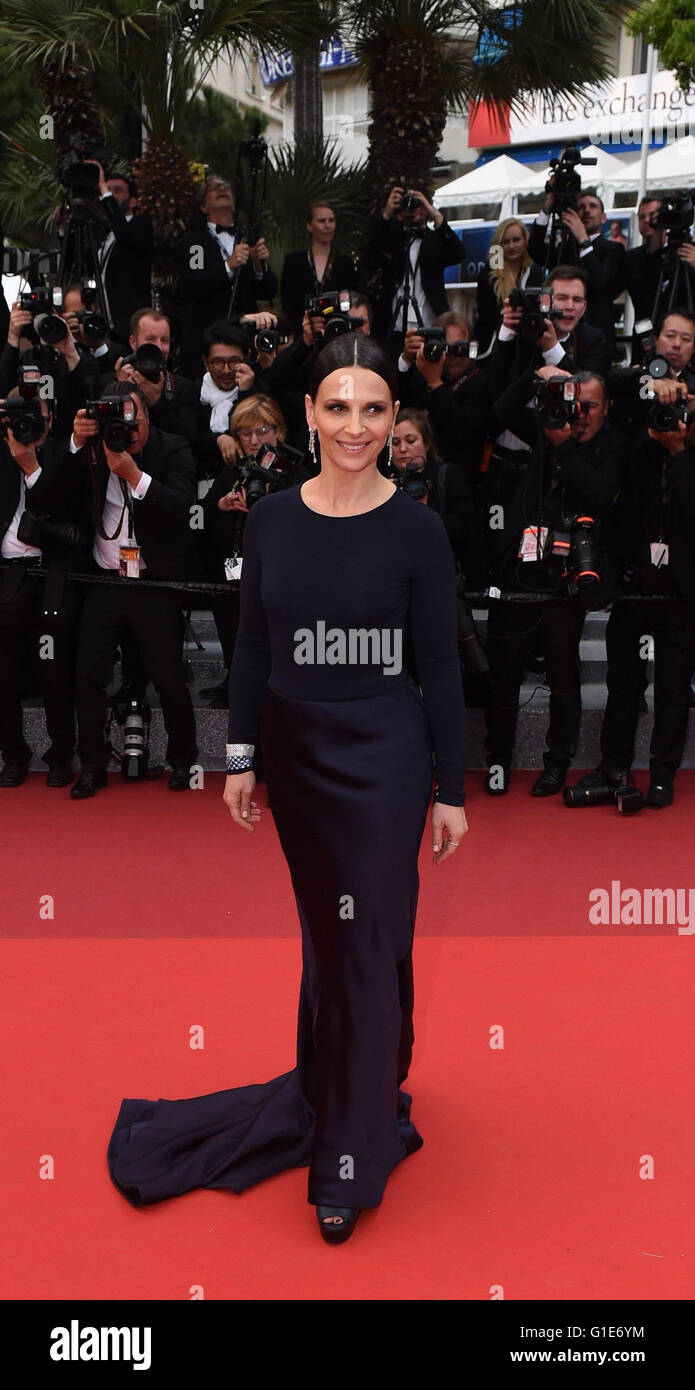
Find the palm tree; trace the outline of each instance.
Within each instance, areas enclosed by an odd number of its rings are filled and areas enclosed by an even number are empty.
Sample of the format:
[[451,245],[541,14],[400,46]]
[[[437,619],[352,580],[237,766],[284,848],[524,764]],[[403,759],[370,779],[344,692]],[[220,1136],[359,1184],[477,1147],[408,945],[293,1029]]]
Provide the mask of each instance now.
[[514,6],[503,9],[489,0],[344,0],[342,28],[361,59],[370,90],[369,163],[374,207],[383,203],[386,191],[397,182],[420,188],[431,183],[431,173],[449,111],[463,112],[471,100],[517,107],[524,91],[573,96],[583,84],[601,81],[608,75],[607,49],[614,18],[604,0],[515,0]]

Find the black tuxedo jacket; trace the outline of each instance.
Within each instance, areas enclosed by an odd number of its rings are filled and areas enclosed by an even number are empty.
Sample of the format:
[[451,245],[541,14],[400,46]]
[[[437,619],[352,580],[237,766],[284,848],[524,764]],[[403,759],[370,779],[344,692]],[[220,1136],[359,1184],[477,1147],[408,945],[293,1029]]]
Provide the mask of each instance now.
[[[133,499],[133,525],[135,540],[141,548],[149,577],[155,579],[185,579],[195,577],[196,537],[190,525],[190,508],[196,502],[195,465],[189,444],[182,436],[170,435],[151,425],[149,438],[136,462],[142,471],[151,475],[152,481],[145,497],[141,500]],[[102,517],[110,473],[103,452],[99,450],[93,484],[86,449],[64,454],[62,472],[55,487],[74,498],[73,506],[88,537],[88,551],[90,559],[97,519]]]
[[[477,310],[475,332],[472,336],[477,340],[480,353],[486,352],[502,320],[502,306],[499,304],[493,288],[489,266],[485,265],[479,273],[476,292]],[[527,288],[542,286],[546,273],[542,266],[534,261],[530,268],[526,284]]]
[[[316,293],[313,273],[306,250],[291,252],[286,256],[281,277],[281,296],[282,306],[294,332],[299,334],[305,309],[306,297]],[[356,271],[351,257],[338,253],[335,258],[332,274],[326,278],[319,293],[324,294],[329,292],[356,288]]]
[[[33,486],[25,490],[25,505],[28,512],[38,515],[50,515],[51,519],[58,522],[69,522],[75,519],[74,508],[71,497],[55,484],[60,481],[62,464],[67,446],[67,441],[57,441],[49,436],[45,443],[37,448],[37,458],[41,468],[41,474]],[[0,540],[4,537],[14,517],[20,498],[23,472],[11,454],[7,443],[3,438],[0,442]],[[45,561],[64,560],[71,564],[75,557],[71,548],[66,548],[61,542],[51,541],[42,548]]]
[[661,444],[643,434],[632,452],[623,493],[618,504],[619,540],[622,566],[636,572],[636,582],[630,588],[649,593],[649,540],[657,538],[658,530],[669,545],[669,562],[667,574],[675,594],[695,606],[695,550],[692,539],[695,522],[695,448],[691,447],[672,457]]
[[[219,245],[205,225],[190,234],[178,245],[176,256],[181,294],[185,302],[185,335],[183,345],[181,368],[182,374],[194,379],[200,373],[203,331],[214,322],[228,318],[233,283],[227,272],[225,260]],[[238,284],[234,305],[234,315],[256,313],[259,300],[271,300],[277,289],[277,279],[267,265],[262,279],[257,278],[250,259],[239,271]],[[201,251],[203,264],[194,270],[191,263],[197,264]]]
[[130,318],[137,310],[151,305],[151,270],[153,254],[153,229],[150,217],[136,213],[129,222],[113,195],[102,199],[100,205],[108,221],[107,233],[114,231],[115,241],[107,260],[104,281],[109,304],[113,336],[124,343],[128,342],[130,331]]
[[[368,241],[363,253],[363,267],[367,276],[381,281],[374,293],[374,336],[382,341],[386,338],[391,323],[393,298],[404,277],[406,240],[402,223],[379,216],[372,219]],[[437,229],[426,228],[420,246],[419,266],[424,294],[435,316],[439,316],[449,308],[444,282],[444,270],[447,266],[460,263],[463,258],[463,249],[460,240],[444,220]]]
[[[516,339],[505,341],[497,340],[490,354],[480,365],[487,377],[492,399],[496,401],[508,387],[522,377],[527,380],[531,389],[533,373],[536,369],[545,365],[542,353],[535,343],[526,341],[517,335]],[[589,325],[583,317],[579,322],[575,331],[564,343],[564,355],[556,365],[558,370],[574,373],[578,371],[593,371],[605,377],[610,368],[610,347],[603,332]]]

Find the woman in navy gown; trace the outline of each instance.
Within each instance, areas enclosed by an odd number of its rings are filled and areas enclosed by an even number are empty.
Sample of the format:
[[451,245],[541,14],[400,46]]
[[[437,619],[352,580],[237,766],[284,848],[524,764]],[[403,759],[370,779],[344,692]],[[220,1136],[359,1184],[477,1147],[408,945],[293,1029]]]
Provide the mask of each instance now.
[[400,1088],[408,1075],[414,1038],[412,948],[419,886],[418,855],[430,801],[433,856],[438,865],[455,852],[467,829],[463,803],[463,697],[457,639],[454,559],[440,516],[418,505],[378,471],[377,460],[390,439],[398,406],[394,365],[373,339],[351,333],[330,342],[317,356],[306,404],[312,444],[318,435],[321,472],[300,486],[270,495],[255,503],[246,522],[239,626],[231,672],[225,801],[237,826],[253,833],[261,819],[254,793],[253,750],[261,738],[269,806],[287,862],[301,926],[303,971],[300,991],[296,1067],[271,1081],[182,1100],[123,1100],[109,1147],[109,1173],[125,1197],[138,1207],[200,1187],[240,1191],[289,1167],[309,1165],[308,1202],[316,1206],[321,1235],[332,1243],[347,1239],[362,1208],[379,1206],[391,1169],[423,1143],[410,1117],[411,1097]]

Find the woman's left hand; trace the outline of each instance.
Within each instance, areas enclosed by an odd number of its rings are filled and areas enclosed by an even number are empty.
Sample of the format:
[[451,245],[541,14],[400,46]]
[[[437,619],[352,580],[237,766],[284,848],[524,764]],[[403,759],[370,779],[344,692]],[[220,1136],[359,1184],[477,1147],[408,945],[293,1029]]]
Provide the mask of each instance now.
[[437,864],[453,854],[467,832],[468,828],[466,817],[463,808],[459,806],[449,806],[438,801],[433,804],[432,813],[432,826],[433,862]]

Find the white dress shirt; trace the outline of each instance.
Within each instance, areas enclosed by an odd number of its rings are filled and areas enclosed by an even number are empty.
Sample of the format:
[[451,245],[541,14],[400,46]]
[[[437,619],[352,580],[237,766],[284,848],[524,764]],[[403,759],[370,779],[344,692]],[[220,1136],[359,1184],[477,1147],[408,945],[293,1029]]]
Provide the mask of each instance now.
[[29,475],[22,474],[19,502],[13,518],[2,540],[0,548],[3,559],[14,559],[32,557],[41,557],[41,550],[25,544],[19,540],[17,535],[19,523],[25,508],[26,489],[30,489],[34,486],[41,474],[41,466]]
[[[102,517],[102,529],[114,538],[106,540],[95,531],[93,550],[93,558],[99,567],[111,570],[118,570],[120,563],[120,547],[137,544],[135,537],[128,537],[128,507],[124,505],[124,499],[120,478],[114,473],[110,471]],[[132,488],[129,482],[125,484],[131,499],[142,500],[146,495],[152,481],[152,476],[142,471],[142,475],[136,487]],[[73,435],[70,440],[69,449],[72,454],[79,451]],[[121,526],[114,537],[113,532],[122,513]],[[141,556],[141,570],[147,568]]]

